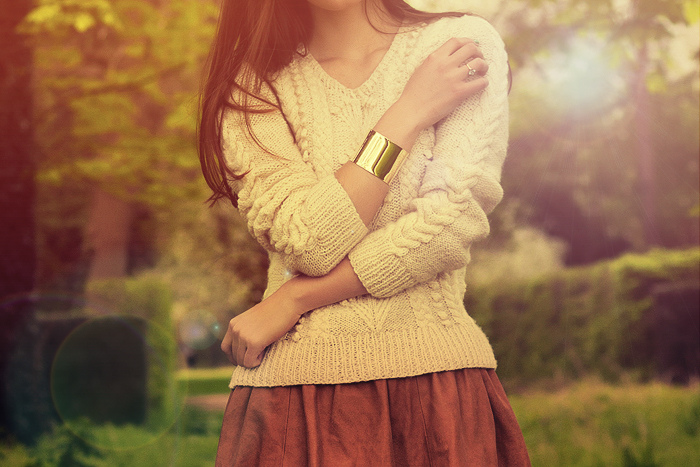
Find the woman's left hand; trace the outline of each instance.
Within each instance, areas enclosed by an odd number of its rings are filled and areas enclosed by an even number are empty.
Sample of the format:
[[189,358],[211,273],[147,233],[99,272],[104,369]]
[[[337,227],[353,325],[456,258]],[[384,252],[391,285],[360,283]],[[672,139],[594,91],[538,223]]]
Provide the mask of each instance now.
[[282,286],[279,290],[258,304],[230,320],[226,334],[221,343],[221,348],[233,364],[250,368],[260,365],[266,348],[286,334],[298,321],[302,314],[306,311],[294,300],[286,287]]

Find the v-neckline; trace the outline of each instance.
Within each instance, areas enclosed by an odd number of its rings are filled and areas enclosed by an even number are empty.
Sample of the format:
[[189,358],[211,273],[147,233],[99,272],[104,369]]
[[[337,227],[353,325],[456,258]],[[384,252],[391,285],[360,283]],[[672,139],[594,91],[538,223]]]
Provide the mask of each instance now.
[[305,57],[318,72],[318,76],[326,82],[345,91],[352,92],[357,92],[361,91],[372,84],[381,71],[387,61],[389,56],[392,55],[398,41],[398,36],[404,31],[404,27],[402,24],[395,33],[388,48],[380,60],[367,78],[361,84],[356,87],[349,87],[342,83],[337,79],[328,73],[325,68],[321,65],[309,51],[307,51]]

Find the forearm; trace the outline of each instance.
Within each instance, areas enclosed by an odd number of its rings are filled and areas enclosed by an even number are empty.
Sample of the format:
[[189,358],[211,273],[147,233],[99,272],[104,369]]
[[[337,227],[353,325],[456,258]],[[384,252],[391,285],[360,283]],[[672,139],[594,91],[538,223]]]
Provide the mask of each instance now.
[[283,336],[298,322],[301,316],[308,311],[346,299],[361,295],[366,292],[346,258],[325,276],[319,277],[298,276],[288,281],[270,296],[250,309],[234,317],[230,322],[220,348],[225,352],[232,363],[250,368],[258,366],[262,361],[265,349]]
[[[304,310],[308,311],[346,299],[366,294],[367,291],[354,271],[348,258],[346,256],[338,265],[327,274],[319,277],[297,276],[285,284],[295,300],[299,302]],[[335,173],[336,178],[346,191],[365,225],[369,225],[382,205],[389,190],[389,185],[382,180],[352,162],[348,162]],[[374,128],[379,133],[400,145],[405,150],[409,152],[419,133],[419,125],[401,116],[403,111],[400,100],[387,111]]]
[[[242,114],[233,111],[225,113],[222,131],[223,144],[229,168],[243,177],[229,181],[233,190],[238,196],[238,207],[252,235],[266,250],[283,254],[287,257],[286,266],[292,271],[312,276],[324,276],[343,259],[354,245],[366,235],[367,228],[381,207],[389,189],[386,183],[352,162],[348,162],[333,174],[319,174],[303,156],[288,130],[287,124],[280,111],[250,115],[250,123],[255,129],[254,134],[264,141],[268,151],[263,150],[244,129],[246,124]],[[396,106],[386,112],[375,128],[379,132],[384,132],[387,138],[400,138],[403,149],[409,149],[410,138],[402,138],[401,134],[410,133],[415,124]]]
[[[342,187],[346,190],[358,213],[365,225],[369,225],[380,208],[389,190],[388,184],[364,169],[349,161],[336,171],[335,175]],[[375,126],[375,131],[398,145],[406,151],[410,150],[420,130],[420,124],[406,117],[407,113],[403,107],[404,103],[400,100],[389,108]]]
[[[440,274],[462,268],[467,265],[470,259],[469,249],[473,242],[485,237],[489,231],[488,219],[482,207],[475,201],[470,201],[463,204],[447,204],[430,206],[425,209],[423,205],[418,205],[419,212],[412,212],[399,219],[397,223],[390,224],[367,235],[348,255],[355,272],[369,293],[376,298],[386,298],[397,294],[420,283],[431,281]],[[493,197],[488,200],[488,204],[495,204],[498,198],[495,188]]]
[[365,225],[369,225],[378,211],[381,207],[389,190],[389,185],[362,168],[349,161],[334,173],[341,186],[345,189],[359,216]]
[[431,150],[432,156],[426,166],[416,198],[411,201],[409,212],[365,236],[348,255],[354,270],[369,293],[376,298],[389,297],[417,284],[431,280],[441,273],[464,267],[469,261],[469,246],[489,234],[488,215],[502,198],[503,192],[499,182],[501,169],[508,148],[508,64],[502,42],[495,32],[489,29],[492,40],[485,36],[482,43],[487,52],[491,85],[476,98],[466,100],[435,127],[435,142]]
[[297,276],[285,283],[280,290],[284,289],[298,305],[300,309],[306,312],[320,307],[325,306],[347,299],[366,294],[366,290],[355,273],[347,257],[326,275],[319,277]]

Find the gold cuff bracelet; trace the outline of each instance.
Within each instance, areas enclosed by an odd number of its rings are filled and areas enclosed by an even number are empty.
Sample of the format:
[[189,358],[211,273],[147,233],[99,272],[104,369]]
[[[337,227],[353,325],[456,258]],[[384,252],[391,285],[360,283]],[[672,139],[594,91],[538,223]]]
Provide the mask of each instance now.
[[388,184],[395,176],[407,155],[406,151],[385,137],[371,129],[354,161],[354,163],[381,179]]

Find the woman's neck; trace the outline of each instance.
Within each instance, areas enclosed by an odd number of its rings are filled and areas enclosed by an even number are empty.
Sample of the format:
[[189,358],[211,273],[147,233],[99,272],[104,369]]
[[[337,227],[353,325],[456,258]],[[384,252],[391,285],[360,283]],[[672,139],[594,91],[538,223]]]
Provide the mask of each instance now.
[[310,4],[314,26],[310,42],[308,46],[311,53],[319,62],[334,60],[360,61],[380,49],[388,48],[400,24],[398,21],[392,21],[369,2],[367,15],[361,2],[339,10],[328,10]]

